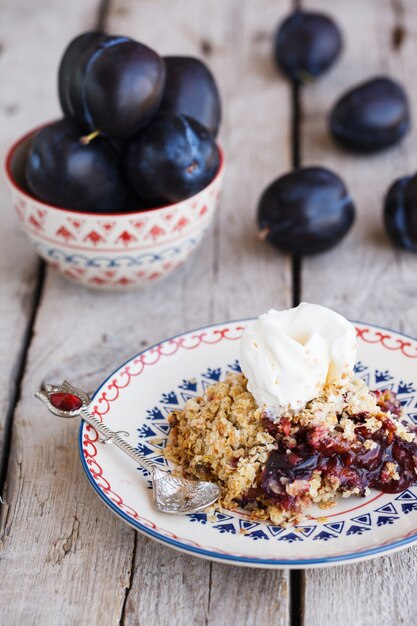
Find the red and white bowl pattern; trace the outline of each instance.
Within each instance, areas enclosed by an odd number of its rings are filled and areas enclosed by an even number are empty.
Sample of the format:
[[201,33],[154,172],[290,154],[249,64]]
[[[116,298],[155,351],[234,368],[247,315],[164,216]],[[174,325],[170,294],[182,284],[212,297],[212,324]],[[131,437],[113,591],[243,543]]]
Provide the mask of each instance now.
[[46,204],[30,196],[24,188],[22,171],[32,132],[16,143],[10,150],[6,160],[6,174],[16,211],[24,230],[33,242],[39,255],[68,279],[93,288],[112,290],[140,287],[167,276],[184,262],[199,243],[211,222],[219,202],[224,172],[223,155],[219,171],[213,181],[199,193],[184,201],[160,208],[138,212],[107,214],[81,213]]

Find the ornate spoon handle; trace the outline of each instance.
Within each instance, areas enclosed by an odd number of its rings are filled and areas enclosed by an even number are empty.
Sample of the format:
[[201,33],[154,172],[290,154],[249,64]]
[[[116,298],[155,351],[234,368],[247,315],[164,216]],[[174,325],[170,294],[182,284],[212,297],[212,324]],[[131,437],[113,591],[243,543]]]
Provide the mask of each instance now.
[[99,443],[108,444],[112,443],[142,467],[152,473],[157,469],[162,471],[157,465],[151,462],[142,455],[120,435],[129,436],[129,433],[125,431],[113,431],[91,414],[89,407],[91,401],[89,396],[83,391],[74,387],[66,381],[59,387],[48,385],[35,395],[46,404],[47,408],[54,414],[64,418],[78,416],[95,429],[102,437]]
[[156,465],[148,460],[124,439],[119,435],[129,436],[129,433],[125,431],[113,431],[103,424],[86,409],[82,408],[79,414],[81,418],[95,429],[103,438],[99,443],[108,444],[112,443],[137,463],[147,470],[152,473],[157,467]]
[[150,472],[152,479],[154,506],[161,512],[175,514],[188,514],[197,512],[206,508],[218,500],[221,494],[220,487],[216,484],[204,481],[193,481],[173,475],[168,471],[164,471],[156,464],[148,460],[142,455],[120,435],[129,436],[125,431],[113,431],[100,421],[90,412],[89,408],[91,401],[88,394],[65,381],[61,386],[45,385],[41,391],[36,393],[36,397],[43,401],[49,411],[58,416],[66,418],[78,416],[95,429],[103,438],[98,440],[104,444],[113,443],[138,464]]

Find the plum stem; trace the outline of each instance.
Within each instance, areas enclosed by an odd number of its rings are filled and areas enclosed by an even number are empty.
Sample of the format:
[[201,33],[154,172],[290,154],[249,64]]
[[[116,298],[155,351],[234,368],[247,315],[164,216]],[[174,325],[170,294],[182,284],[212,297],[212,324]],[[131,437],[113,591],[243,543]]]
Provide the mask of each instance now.
[[268,236],[270,232],[271,229],[267,227],[264,228],[258,232],[258,236],[261,240],[265,240]]
[[83,136],[80,138],[80,142],[84,145],[87,145],[98,136],[101,134],[101,131],[97,129],[96,130],[87,135]]
[[299,81],[302,85],[310,85],[315,83],[317,79],[316,77],[309,73],[303,70],[299,71],[297,77]]
[[198,163],[195,161],[193,161],[186,169],[189,174],[192,174],[197,167],[198,167]]

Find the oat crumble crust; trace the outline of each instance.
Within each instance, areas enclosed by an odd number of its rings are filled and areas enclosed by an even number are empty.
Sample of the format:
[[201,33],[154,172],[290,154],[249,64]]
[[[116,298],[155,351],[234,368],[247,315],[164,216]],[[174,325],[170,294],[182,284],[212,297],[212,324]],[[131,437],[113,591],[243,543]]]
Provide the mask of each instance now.
[[[228,509],[236,509],[243,504],[253,519],[270,520],[277,525],[290,525],[305,519],[304,511],[313,502],[323,508],[334,506],[336,496],[366,495],[369,490],[343,488],[336,477],[323,476],[322,471],[313,471],[308,480],[297,479],[284,484],[286,493],[295,506],[281,506],[266,495],[259,495],[262,472],[272,451],[279,447],[273,435],[273,423],[257,405],[252,395],[246,388],[247,380],[242,373],[233,373],[208,388],[204,396],[188,400],[183,409],[172,412],[168,418],[171,430],[164,456],[178,464],[177,472],[188,478],[214,481],[222,487],[222,495],[219,504]],[[304,427],[312,427],[317,436],[335,435],[349,446],[352,442],[359,445],[355,430],[359,424],[350,417],[360,414],[364,415],[362,425],[371,433],[378,431],[388,421],[397,436],[407,442],[415,442],[416,436],[389,411],[382,412],[374,394],[370,392],[363,381],[353,377],[347,377],[326,386],[318,397],[297,413],[287,412],[284,419],[276,420],[285,435],[286,452],[290,454],[297,432]],[[388,481],[400,479],[396,462],[387,462],[383,468]],[[360,443],[363,452],[371,452],[377,445],[371,438]],[[247,499],[247,494],[257,489],[256,504]]]

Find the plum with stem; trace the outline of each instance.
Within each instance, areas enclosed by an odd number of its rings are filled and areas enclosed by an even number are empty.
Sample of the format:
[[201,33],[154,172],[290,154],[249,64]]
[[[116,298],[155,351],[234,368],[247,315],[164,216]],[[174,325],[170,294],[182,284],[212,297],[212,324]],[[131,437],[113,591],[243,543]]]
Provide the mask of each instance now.
[[69,120],[61,120],[46,126],[35,134],[32,140],[25,166],[25,174],[28,187],[35,197],[47,203],[69,209],[88,212],[116,212],[126,210],[128,191],[123,174],[119,155],[104,139],[98,138],[86,145],[81,142],[79,129]]

